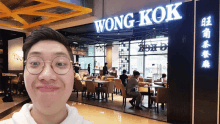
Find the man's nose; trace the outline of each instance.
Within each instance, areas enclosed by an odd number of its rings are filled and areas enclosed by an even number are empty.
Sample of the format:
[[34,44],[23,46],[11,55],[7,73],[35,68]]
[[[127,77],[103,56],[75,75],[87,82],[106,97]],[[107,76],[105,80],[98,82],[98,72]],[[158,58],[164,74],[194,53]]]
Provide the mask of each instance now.
[[49,64],[51,63],[45,63],[45,64],[42,71],[39,75],[39,80],[42,80],[43,79],[47,81],[52,80],[56,80],[56,74],[53,69],[51,65]]

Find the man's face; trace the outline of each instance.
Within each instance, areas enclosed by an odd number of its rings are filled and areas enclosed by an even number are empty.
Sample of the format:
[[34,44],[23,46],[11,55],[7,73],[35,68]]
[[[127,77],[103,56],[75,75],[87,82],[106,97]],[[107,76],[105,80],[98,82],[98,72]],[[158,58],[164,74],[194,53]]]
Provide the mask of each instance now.
[[[52,61],[50,62],[45,62],[44,67],[40,74],[34,75],[28,72],[27,67],[26,65],[24,72],[24,76],[25,86],[35,108],[41,112],[47,115],[50,115],[55,113],[61,110],[66,104],[66,103],[72,92],[74,81],[74,73],[72,65],[71,65],[69,70],[66,74],[62,75],[55,73],[51,65],[53,63],[51,63],[54,59],[55,58],[59,56],[63,56],[68,58],[71,60],[70,56],[65,46],[60,43],[55,41],[51,41],[47,40],[48,41],[40,41],[32,46],[28,53],[27,58],[36,56],[40,57],[45,61]],[[42,92],[39,87],[44,86],[50,86],[48,85],[57,87],[59,88],[55,91],[51,92]],[[35,53],[38,52],[38,54],[33,54],[31,53]],[[59,53],[59,55],[57,54],[55,53]]]
[[140,75],[136,75],[134,76],[137,80],[138,79]]

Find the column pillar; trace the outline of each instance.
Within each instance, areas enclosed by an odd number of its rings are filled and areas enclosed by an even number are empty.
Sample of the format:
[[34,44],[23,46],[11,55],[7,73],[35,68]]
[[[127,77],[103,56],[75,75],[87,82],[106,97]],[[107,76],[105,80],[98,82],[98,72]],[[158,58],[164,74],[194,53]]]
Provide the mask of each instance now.
[[107,49],[106,54],[106,62],[108,63],[107,67],[110,68],[112,68],[112,43],[111,43],[107,44],[107,46],[106,51]]

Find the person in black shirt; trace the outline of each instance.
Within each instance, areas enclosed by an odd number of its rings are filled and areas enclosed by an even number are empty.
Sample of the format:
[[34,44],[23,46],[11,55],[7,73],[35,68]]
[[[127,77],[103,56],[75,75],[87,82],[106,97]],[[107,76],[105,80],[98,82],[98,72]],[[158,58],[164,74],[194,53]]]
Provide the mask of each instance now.
[[103,75],[109,74],[108,73],[107,62],[106,64],[105,62],[105,66],[103,68]]
[[90,76],[90,64],[88,64],[88,72]]
[[124,86],[125,88],[126,86],[126,80],[128,80],[128,76],[126,74],[126,70],[123,70],[123,74],[119,76],[121,77],[120,78],[122,82],[122,83]]
[[79,73],[79,66],[77,61],[74,66],[75,73]]

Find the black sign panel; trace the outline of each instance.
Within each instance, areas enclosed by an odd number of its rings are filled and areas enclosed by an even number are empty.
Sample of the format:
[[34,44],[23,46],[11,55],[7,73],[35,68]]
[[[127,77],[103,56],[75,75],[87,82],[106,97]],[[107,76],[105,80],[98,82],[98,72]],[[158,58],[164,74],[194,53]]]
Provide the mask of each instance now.
[[196,32],[195,55],[195,105],[194,103],[195,109],[194,108],[195,113],[195,124],[208,123],[217,123],[217,113],[218,81],[218,77],[219,49],[219,1],[217,0],[199,0],[201,1],[197,1],[196,10]]

